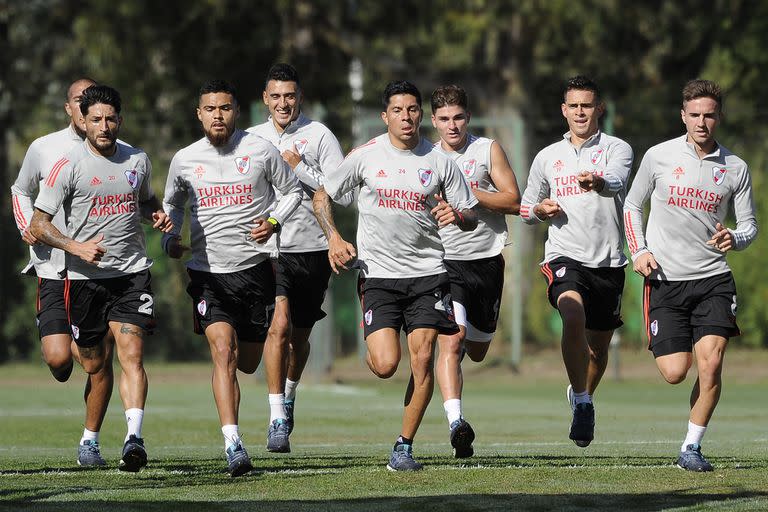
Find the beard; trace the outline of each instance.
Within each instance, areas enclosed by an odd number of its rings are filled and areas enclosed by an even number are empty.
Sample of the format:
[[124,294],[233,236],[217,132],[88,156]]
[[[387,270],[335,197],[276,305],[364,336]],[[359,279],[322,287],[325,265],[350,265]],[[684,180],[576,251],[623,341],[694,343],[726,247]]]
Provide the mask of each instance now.
[[109,140],[105,140],[95,137],[92,138],[88,137],[88,140],[92,146],[94,148],[101,153],[104,154],[109,153],[115,146],[117,137],[113,134],[98,134],[101,135],[106,135]]
[[232,134],[233,130],[226,125],[224,131],[212,131],[204,130],[206,136],[214,147],[220,147],[226,144],[229,140]]

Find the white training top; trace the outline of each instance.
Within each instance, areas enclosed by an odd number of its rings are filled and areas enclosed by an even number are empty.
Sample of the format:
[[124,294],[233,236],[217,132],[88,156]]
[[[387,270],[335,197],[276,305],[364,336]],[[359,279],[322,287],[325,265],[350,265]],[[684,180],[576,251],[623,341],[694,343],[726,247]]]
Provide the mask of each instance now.
[[[711,154],[699,159],[694,147],[684,135],[651,147],[644,156],[627,198],[624,209],[626,236],[633,260],[650,250],[661,269],[650,276],[654,279],[680,281],[706,278],[730,271],[725,253],[706,243],[715,234],[717,222],[724,225],[728,211],[733,204],[737,225],[736,230],[730,230],[733,236],[735,250],[745,249],[756,237],[758,229],[753,204],[750,172],[746,163],[720,144]],[[651,208],[645,235],[643,231],[643,206],[650,197]]]
[[[524,222],[531,224],[544,221],[534,214],[534,207],[546,197],[556,201],[562,210],[559,215],[550,219],[543,263],[562,257],[574,259],[586,267],[621,267],[627,265],[627,259],[623,251],[624,237],[622,210],[633,159],[632,149],[625,141],[599,131],[577,148],[570,141],[570,132],[564,134],[563,139],[541,150],[536,156],[530,169],[527,186],[522,198],[520,216]],[[582,190],[576,177],[585,170],[600,176],[605,180],[605,187],[600,193]]]
[[[251,127],[247,131],[259,135],[272,143],[281,153],[286,150],[297,151],[301,157],[301,161],[294,170],[305,192],[300,206],[282,228],[279,234],[279,252],[296,253],[320,251],[328,248],[327,240],[313,213],[312,197],[317,188],[322,186],[327,175],[336,171],[343,160],[344,156],[338,141],[331,131],[323,124],[300,114],[298,118],[287,126],[282,134],[278,132],[271,117],[264,123]],[[346,206],[352,203],[353,195],[348,194],[341,203]],[[278,198],[282,195],[277,191]]]
[[[502,252],[507,239],[506,215],[477,206],[476,210],[478,215],[478,225],[474,231],[463,231],[454,225],[445,226],[439,231],[445,250],[445,258],[449,260],[474,260],[496,256]],[[476,189],[488,192],[497,192],[490,175],[491,167],[491,150],[493,139],[468,134],[466,145],[459,151],[447,151],[440,146],[440,141],[434,147],[443,151],[457,163],[470,189]]]
[[[257,217],[274,217],[282,226],[300,203],[302,192],[298,181],[275,147],[263,138],[237,129],[225,146],[216,147],[205,137],[177,152],[171,163],[165,189],[164,208],[174,222],[173,231],[163,236],[163,247],[167,252],[168,240],[180,234],[187,202],[190,206],[192,258],[186,263],[190,269],[216,273],[230,273],[249,268],[267,259],[270,253],[268,245],[254,242],[248,237]],[[275,188],[283,194],[280,202],[276,203]]]
[[359,188],[358,202],[359,218],[357,235],[358,263],[364,276],[378,278],[408,278],[434,275],[446,272],[443,264],[444,250],[438,232],[438,223],[430,212],[437,204],[434,194],[440,194],[457,210],[470,209],[478,202],[471,192],[455,162],[423,138],[413,150],[400,150],[391,144],[388,134],[384,133],[351,152],[336,172],[326,178],[325,187],[330,197],[335,201],[351,190]]
[[151,165],[148,157],[142,150],[128,146],[118,141],[116,153],[110,157],[104,157],[93,152],[83,141],[63,157],[64,163],[51,171],[41,186],[34,207],[52,215],[63,209],[69,237],[78,242],[85,242],[103,234],[104,240],[99,244],[107,250],[98,265],[92,265],[68,253],[65,259],[68,278],[76,280],[112,278],[139,272],[150,267],[153,261],[146,256],[145,238],[141,222],[140,204],[152,199],[155,195],[150,186]]
[[[58,172],[65,162],[63,156],[83,141],[70,124],[68,127],[36,139],[28,148],[16,181],[11,188],[14,217],[18,229],[22,233],[28,229],[34,210],[33,203],[41,184],[51,172]],[[65,252],[42,243],[30,247],[30,260],[21,273],[30,274],[32,267],[37,276],[48,279],[62,279],[65,266]],[[66,236],[66,226],[64,218],[64,210],[59,210],[52,220],[53,225]]]

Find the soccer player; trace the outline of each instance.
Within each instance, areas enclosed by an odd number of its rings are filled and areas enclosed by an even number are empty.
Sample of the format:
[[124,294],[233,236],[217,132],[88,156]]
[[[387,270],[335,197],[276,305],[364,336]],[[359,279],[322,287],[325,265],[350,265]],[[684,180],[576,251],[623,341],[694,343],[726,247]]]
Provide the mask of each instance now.
[[[109,86],[93,85],[83,91],[79,107],[84,118],[86,141],[77,145],[54,166],[41,186],[32,220],[31,233],[41,243],[66,251],[65,301],[72,333],[85,369],[91,374],[109,362],[105,342],[109,332],[113,336],[122,370],[119,387],[128,426],[119,469],[134,472],[146,465],[147,457],[141,432],[148,380],[143,366],[143,337],[155,326],[149,268],[152,262],[146,255],[144,234],[140,224],[142,217],[152,223],[154,228],[166,231],[172,226],[150,186],[151,165],[145,152],[118,142],[117,137],[122,119],[120,94]],[[60,210],[64,210],[64,221],[70,230],[67,237],[51,221]]]
[[519,214],[520,194],[515,176],[501,145],[492,139],[473,135],[468,130],[471,115],[465,90],[455,85],[437,87],[431,96],[432,122],[441,139],[436,145],[450,156],[459,166],[468,185],[478,201],[478,226],[474,231],[466,232],[453,225],[446,226],[439,231],[445,250],[444,263],[450,277],[454,316],[460,330],[456,335],[438,335],[439,354],[437,360],[436,376],[444,401],[443,405],[449,425],[451,442],[455,458],[470,457],[473,453],[472,442],[475,436],[473,429],[463,418],[461,404],[463,378],[460,366],[463,348],[472,360],[478,362],[484,359],[496,329],[504,278],[504,260],[502,254],[507,235],[505,214]]
[[[328,285],[334,254],[354,254],[354,247],[342,239],[336,230],[330,231],[327,239],[314,215],[312,203],[313,192],[322,185],[326,175],[336,170],[344,158],[341,148],[333,133],[324,125],[305,116],[301,111],[303,96],[298,73],[292,65],[279,63],[272,66],[268,72],[263,93],[263,100],[271,115],[267,121],[247,130],[268,140],[279,150],[306,192],[299,207],[282,228],[277,238],[279,255],[277,259],[275,311],[270,328],[270,335],[264,347],[264,355],[270,414],[267,449],[272,452],[290,453],[289,436],[293,429],[296,391],[310,352],[309,338],[314,324],[326,315],[321,308]],[[349,193],[342,201],[345,206],[351,203],[353,196]]]
[[396,372],[400,359],[400,329],[406,330],[412,377],[406,392],[401,434],[394,445],[387,468],[394,471],[411,471],[423,468],[412,456],[413,441],[433,391],[433,350],[438,333],[453,334],[459,330],[453,318],[449,279],[443,263],[444,250],[437,229],[454,223],[462,230],[473,230],[477,224],[477,216],[473,208],[477,203],[455,162],[418,135],[422,117],[421,94],[414,85],[406,81],[393,81],[386,86],[383,96],[385,111],[380,114],[388,131],[349,153],[337,172],[326,177],[325,189],[332,200],[337,200],[352,189],[359,189],[358,203],[359,215],[357,242],[359,257],[356,264],[360,269],[359,292],[364,318],[364,333],[368,349],[367,362],[372,372],[380,378],[389,378]]
[[[188,202],[191,219],[191,259],[187,264],[190,280],[187,290],[192,299],[195,332],[207,336],[213,363],[212,386],[224,438],[228,470],[233,478],[254,469],[240,437],[238,422],[240,395],[237,370],[251,374],[258,368],[275,298],[275,279],[266,242],[284,223],[301,201],[301,187],[275,147],[264,139],[235,128],[239,105],[234,87],[225,81],[213,80],[201,86],[197,112],[205,137],[178,151],[171,162],[164,198],[164,207],[173,220],[174,229],[163,237],[163,248],[172,258],[180,258],[185,250],[179,236]],[[273,186],[280,191],[282,197],[277,205]]]
[[[65,275],[64,252],[41,243],[31,234],[30,225],[34,210],[33,203],[41,182],[45,181],[51,171],[62,164],[62,157],[75,146],[82,144],[85,134],[79,106],[83,90],[95,83],[92,79],[82,78],[74,81],[69,87],[64,108],[71,122],[66,128],[37,139],[30,145],[17,178],[11,189],[14,216],[23,241],[30,245],[30,261],[22,273],[38,276],[38,304],[37,323],[40,335],[42,356],[55,379],[60,382],[66,382],[70,377],[73,366],[73,358],[79,360],[77,345],[72,343],[72,335],[65,306]],[[106,462],[100,454],[99,434],[111,395],[113,380],[110,345],[104,347],[109,353],[106,364],[96,371],[88,374],[85,390],[86,415],[83,434],[78,447],[78,465],[85,467],[105,466]],[[60,231],[66,232],[63,212],[59,212],[52,221]]]
[[[714,136],[721,119],[723,101],[720,87],[714,82],[697,79],[687,83],[683,89],[681,117],[686,130],[684,135],[654,146],[645,153],[624,206],[625,228],[635,272],[646,277],[644,292],[644,312],[649,345],[661,375],[671,384],[681,383],[686,377],[695,353],[697,376],[690,398],[690,412],[687,432],[676,465],[690,471],[712,471],[713,467],[701,454],[701,442],[719,399],[722,387],[721,370],[729,338],[740,334],[736,323],[737,297],[735,283],[726,259],[727,251],[744,249],[755,239],[757,232],[749,169],[745,162],[715,140]],[[725,228],[726,217],[733,204],[736,221],[736,229]],[[645,233],[643,229],[643,206],[650,199],[650,213]]]
[[623,252],[622,208],[633,158],[632,149],[624,141],[601,132],[599,128],[599,118],[605,110],[597,85],[588,77],[576,76],[566,82],[561,110],[569,129],[561,140],[541,150],[533,160],[520,212],[525,223],[550,222],[541,270],[547,281],[549,302],[559,311],[563,326],[561,349],[569,381],[567,395],[573,414],[569,437],[580,447],[587,447],[594,438],[594,409],[592,397],[607,366],[608,350],[613,331],[622,324],[620,310],[627,259]]

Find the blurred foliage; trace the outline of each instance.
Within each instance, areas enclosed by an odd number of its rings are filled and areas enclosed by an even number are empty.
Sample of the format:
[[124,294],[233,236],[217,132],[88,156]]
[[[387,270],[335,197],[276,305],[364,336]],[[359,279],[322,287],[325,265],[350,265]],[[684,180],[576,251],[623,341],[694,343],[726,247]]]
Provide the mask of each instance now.
[[[428,104],[429,91],[441,83],[456,82],[468,89],[474,113],[502,122],[494,135],[509,152],[515,143],[503,121],[518,115],[524,122],[523,163],[566,131],[559,109],[562,80],[579,72],[596,77],[614,107],[613,132],[633,145],[637,167],[646,148],[683,132],[679,119],[680,89],[688,79],[699,76],[720,81],[727,95],[727,117],[718,138],[751,164],[755,191],[761,190],[766,159],[763,98],[768,51],[768,3],[741,0],[564,1],[430,0],[390,3],[371,0],[283,0],[271,1],[222,0],[148,1],[0,0],[0,172],[0,236],[7,241],[0,262],[0,309],[4,314],[0,361],[35,354],[38,341],[33,322],[35,283],[16,274],[26,258],[12,219],[8,193],[29,142],[64,125],[64,90],[73,79],[85,75],[118,88],[124,97],[122,139],[146,150],[154,162],[153,187],[161,194],[171,156],[201,136],[194,112],[199,84],[212,77],[225,78],[237,83],[242,110],[239,125],[244,128],[263,120],[248,113],[260,111],[264,75],[272,62],[289,61],[299,68],[307,101],[349,150],[356,141],[352,132],[364,112],[378,113],[382,84],[397,77],[418,83]],[[160,329],[147,345],[149,355],[173,359],[208,357],[204,340],[191,334],[189,301],[185,293],[187,278],[183,265],[161,255],[156,234],[148,233]],[[546,300],[544,282],[535,267],[542,254],[545,229],[522,228],[521,260],[507,263],[523,266],[523,282],[513,283],[525,305],[525,338],[530,343],[551,344],[557,340],[558,323]],[[768,313],[761,306],[768,298],[768,271],[758,260],[768,242],[763,235],[747,253],[730,256],[740,293],[740,324],[745,335],[734,342],[765,347]],[[354,274],[333,278],[336,323],[344,351],[353,350],[358,336]],[[625,297],[625,338],[639,346],[644,342],[639,318],[640,287],[629,275]],[[363,64],[363,98],[358,104],[352,100],[348,76],[353,59]],[[354,238],[354,210],[338,210],[338,224],[348,240]],[[517,165],[518,180],[524,185],[526,165]],[[758,200],[758,222],[768,206]]]

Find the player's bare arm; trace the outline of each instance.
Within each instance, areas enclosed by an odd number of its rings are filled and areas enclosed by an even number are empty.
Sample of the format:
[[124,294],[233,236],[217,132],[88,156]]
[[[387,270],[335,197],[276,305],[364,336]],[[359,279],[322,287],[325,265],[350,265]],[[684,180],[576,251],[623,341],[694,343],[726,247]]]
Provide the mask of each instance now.
[[605,185],[605,181],[602,177],[590,172],[586,171],[582,171],[577,178],[580,188],[586,191],[594,191],[599,193],[604,189]]
[[107,250],[98,244],[104,239],[102,234],[90,240],[80,243],[62,234],[52,223],[53,216],[36,208],[31,223],[31,230],[33,235],[40,241],[52,247],[58,248],[80,258],[88,263],[97,265]]
[[173,228],[173,223],[170,217],[164,211],[157,197],[153,196],[148,200],[140,203],[140,211],[143,217],[148,221],[152,223],[152,227],[166,233],[170,232]]
[[453,223],[463,231],[471,231],[475,229],[478,221],[476,212],[472,209],[456,210],[438,194],[433,195],[437,201],[437,205],[431,210],[431,214],[437,219],[439,228]]
[[354,246],[343,239],[336,228],[333,218],[331,200],[324,188],[321,186],[315,193],[313,197],[313,211],[317,220],[327,239],[329,244],[329,250],[328,255],[330,265],[335,274],[339,274],[339,268],[347,270],[347,264],[356,257],[356,252]]
[[733,236],[731,232],[720,223],[716,223],[716,231],[710,240],[705,243],[725,253],[733,248]]
[[472,190],[481,207],[503,214],[519,215],[521,200],[521,195],[514,172],[501,145],[494,141],[491,146],[491,166],[490,175],[494,185],[498,192],[489,192],[477,189]]
[[562,210],[559,204],[555,201],[549,198],[546,198],[534,206],[533,213],[540,219],[545,220],[550,219],[562,213]]

